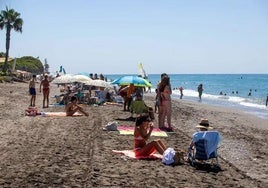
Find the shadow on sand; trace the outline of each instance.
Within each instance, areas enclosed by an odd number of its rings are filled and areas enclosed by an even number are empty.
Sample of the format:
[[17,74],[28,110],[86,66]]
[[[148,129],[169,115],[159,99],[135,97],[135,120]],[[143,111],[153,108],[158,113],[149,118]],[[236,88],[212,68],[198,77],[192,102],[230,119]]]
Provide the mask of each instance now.
[[128,117],[128,118],[123,119],[125,118],[117,118],[114,120],[123,121],[131,121],[135,122],[136,118],[132,117]]

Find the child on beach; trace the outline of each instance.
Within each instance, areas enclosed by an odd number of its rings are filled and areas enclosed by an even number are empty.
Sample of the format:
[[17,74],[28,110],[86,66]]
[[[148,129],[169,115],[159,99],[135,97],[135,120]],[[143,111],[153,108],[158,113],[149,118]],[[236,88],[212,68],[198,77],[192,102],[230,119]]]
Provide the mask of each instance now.
[[77,111],[82,113],[87,116],[88,116],[90,115],[86,112],[85,112],[83,108],[77,104],[78,100],[76,96],[73,96],[72,95],[71,100],[66,106],[65,111],[66,109],[66,114],[67,116],[71,116],[77,112]]
[[142,116],[138,118],[137,117],[134,133],[134,145],[135,155],[138,156],[149,156],[154,153],[156,151],[162,155],[166,149],[165,145],[163,144],[161,140],[155,140],[148,143],[146,142],[150,137],[154,127],[149,116]]
[[36,75],[34,75],[33,74],[32,79],[29,83],[29,92],[31,96],[30,105],[32,107],[36,106],[35,105],[36,95],[35,83],[36,79]]

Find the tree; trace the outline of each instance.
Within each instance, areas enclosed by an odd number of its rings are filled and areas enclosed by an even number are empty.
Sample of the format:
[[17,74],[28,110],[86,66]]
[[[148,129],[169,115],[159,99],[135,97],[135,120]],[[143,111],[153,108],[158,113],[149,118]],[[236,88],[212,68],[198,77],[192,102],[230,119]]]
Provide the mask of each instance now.
[[5,62],[3,68],[3,72],[6,72],[8,67],[8,61],[10,44],[10,40],[11,30],[14,29],[14,31],[22,33],[23,18],[22,20],[20,17],[20,13],[17,12],[13,9],[8,9],[8,7],[6,7],[6,10],[2,10],[0,16],[0,28],[2,31],[5,27],[6,31],[6,47]]

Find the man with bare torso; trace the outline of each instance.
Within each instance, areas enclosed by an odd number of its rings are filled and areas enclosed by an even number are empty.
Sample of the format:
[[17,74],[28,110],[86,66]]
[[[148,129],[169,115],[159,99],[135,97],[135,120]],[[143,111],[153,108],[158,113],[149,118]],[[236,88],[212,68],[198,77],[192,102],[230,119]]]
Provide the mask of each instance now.
[[36,94],[35,83],[36,79],[36,75],[34,75],[33,74],[32,79],[29,83],[29,92],[31,96],[30,105],[31,107],[35,107]]

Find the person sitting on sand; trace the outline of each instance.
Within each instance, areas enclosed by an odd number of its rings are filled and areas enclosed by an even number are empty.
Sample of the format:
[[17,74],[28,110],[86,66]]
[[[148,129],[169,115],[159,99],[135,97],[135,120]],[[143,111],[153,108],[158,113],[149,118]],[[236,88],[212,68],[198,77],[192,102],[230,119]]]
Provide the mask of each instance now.
[[212,129],[211,125],[210,127],[209,125],[209,121],[206,119],[202,119],[200,123],[195,127],[199,128],[199,131],[195,133],[194,132],[193,139],[190,144],[189,148],[190,148],[192,149],[194,145],[194,141],[199,139],[201,139],[194,136],[197,135],[198,132],[203,131],[208,131],[208,129]]
[[87,116],[88,116],[90,115],[86,112],[85,112],[83,108],[77,104],[78,100],[76,96],[73,96],[72,95],[71,100],[66,106],[65,111],[66,109],[66,114],[67,116],[71,116],[77,112],[77,111],[82,113]]
[[[214,128],[209,125],[209,121],[206,119],[202,119],[199,124],[199,125],[195,126],[200,129],[199,130],[199,131],[193,134],[193,138],[189,146],[188,151],[188,155],[189,155],[194,148],[194,143],[199,140],[203,138],[207,131],[209,131],[209,129],[213,129]],[[212,143],[209,148],[213,150],[217,148],[214,147],[218,145],[215,145],[215,143]],[[221,138],[220,139],[220,135],[218,138],[218,142],[217,143],[219,142]],[[188,160],[189,160],[190,156],[188,156]],[[203,134],[200,134],[201,133]]]
[[154,153],[156,151],[162,155],[166,149],[165,145],[163,144],[161,140],[155,140],[148,143],[145,142],[150,138],[150,137],[154,127],[149,116],[142,116],[137,118],[134,133],[134,145],[135,155],[138,156],[149,156]]
[[129,108],[131,113],[132,113],[133,116],[133,112],[134,113],[141,116],[141,115],[145,115],[149,114],[149,118],[150,116],[151,120],[154,120],[155,119],[154,115],[153,108],[145,104],[145,100],[144,102],[143,97],[139,91],[135,96],[135,100],[132,101]]

